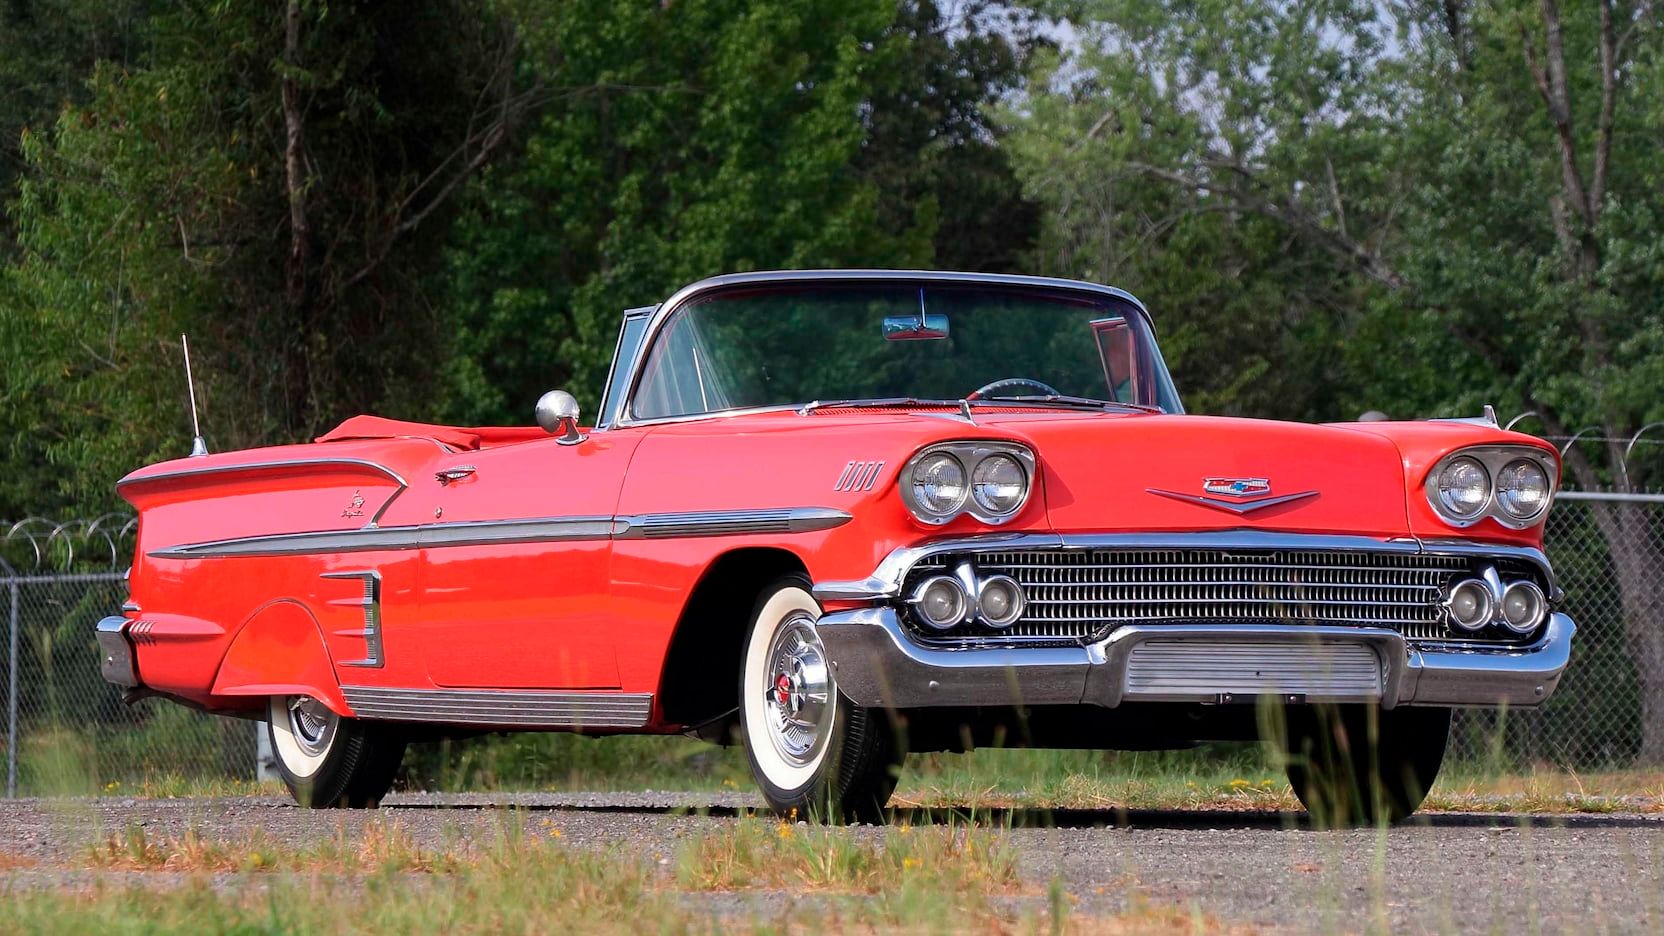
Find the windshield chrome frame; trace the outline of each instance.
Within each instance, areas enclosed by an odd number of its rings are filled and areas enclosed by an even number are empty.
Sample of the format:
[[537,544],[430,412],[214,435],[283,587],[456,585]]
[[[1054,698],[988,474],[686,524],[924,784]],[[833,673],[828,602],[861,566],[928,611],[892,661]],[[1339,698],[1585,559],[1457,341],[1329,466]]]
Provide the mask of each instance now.
[[[771,271],[719,275],[687,285],[658,306],[653,314],[629,364],[629,376],[613,428],[654,425],[758,413],[795,411],[808,402],[725,409],[699,413],[641,419],[634,416],[634,404],[648,352],[653,348],[667,320],[690,301],[713,291],[762,284],[802,283],[879,284],[914,283],[924,284],[979,285],[1040,289],[1056,292],[1071,292],[1128,303],[1141,317],[1151,339],[1155,337],[1154,324],[1144,304],[1130,293],[1118,288],[1074,280],[1020,275],[904,270],[851,269],[841,270]],[[614,361],[614,369],[622,362]]]

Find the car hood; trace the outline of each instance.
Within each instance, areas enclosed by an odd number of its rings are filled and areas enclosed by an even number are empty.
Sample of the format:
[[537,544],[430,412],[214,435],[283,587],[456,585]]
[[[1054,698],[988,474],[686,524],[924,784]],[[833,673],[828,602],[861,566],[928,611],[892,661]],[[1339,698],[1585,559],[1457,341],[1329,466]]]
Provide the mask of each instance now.
[[1060,532],[1118,529],[1187,531],[1248,528],[1390,537],[1409,534],[1403,460],[1396,446],[1386,438],[1344,427],[1205,416],[1006,415],[978,417],[978,425],[1002,429],[1031,445],[1037,454],[1049,522]]

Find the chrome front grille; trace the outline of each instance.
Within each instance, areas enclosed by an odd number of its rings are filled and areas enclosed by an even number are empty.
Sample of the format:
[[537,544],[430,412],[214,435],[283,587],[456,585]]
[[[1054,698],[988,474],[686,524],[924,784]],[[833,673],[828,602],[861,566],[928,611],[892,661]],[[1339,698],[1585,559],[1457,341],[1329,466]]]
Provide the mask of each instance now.
[[[994,632],[974,624],[942,632],[914,626],[920,640],[941,644],[1008,642],[1080,643],[1098,639],[1122,624],[1201,623],[1266,623],[1386,627],[1413,639],[1501,644],[1510,642],[1491,632],[1478,637],[1453,631],[1445,621],[1440,601],[1446,583],[1471,573],[1473,558],[1397,552],[1200,549],[1158,549],[1065,549],[992,551],[969,554],[980,575],[1009,574],[1023,586],[1029,602],[1022,618],[1004,631]],[[948,569],[963,557],[939,555],[922,561],[908,573],[904,593],[918,580]],[[1537,577],[1525,564],[1497,563],[1506,575]]]

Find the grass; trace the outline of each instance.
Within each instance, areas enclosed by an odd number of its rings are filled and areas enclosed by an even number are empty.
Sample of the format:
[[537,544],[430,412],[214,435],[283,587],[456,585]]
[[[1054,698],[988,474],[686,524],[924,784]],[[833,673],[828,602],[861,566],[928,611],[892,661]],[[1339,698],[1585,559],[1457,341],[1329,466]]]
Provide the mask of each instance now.
[[753,887],[801,889],[832,889],[877,895],[891,888],[977,892],[1015,888],[1018,883],[1016,853],[987,827],[961,823],[915,828],[903,824],[891,828],[877,842],[858,839],[837,828],[743,818],[729,834],[699,837],[683,844],[675,858],[675,879],[681,887],[697,890],[728,890]]
[[[1300,809],[1283,775],[1250,744],[1176,752],[1033,751],[984,749],[970,754],[915,755],[907,760],[893,804],[900,806],[982,808],[1166,809],[1264,811]],[[680,738],[585,738],[546,736],[565,740],[531,749],[556,756],[578,752],[558,776],[534,783],[524,770],[481,770],[482,759],[449,779],[469,779],[465,786],[416,773],[420,789],[527,790],[654,790],[752,793],[755,788],[739,752]],[[1546,764],[1514,771],[1457,762],[1447,765],[1423,809],[1430,811],[1515,811],[1567,813],[1664,812],[1664,770],[1635,769],[1582,772]],[[251,795],[288,796],[282,784],[161,773],[102,785],[103,795],[159,798]],[[528,751],[513,756],[529,762]]]
[[[1125,912],[1109,916],[1081,916],[1059,881],[1042,891],[1017,877],[1016,856],[995,829],[967,824],[873,830],[869,836],[749,816],[720,831],[689,836],[672,857],[572,847],[551,827],[530,825],[511,813],[487,842],[452,840],[439,847],[422,846],[394,821],[377,818],[356,834],[305,847],[282,846],[258,832],[236,842],[212,842],[194,831],[177,838],[153,839],[137,826],[88,850],[83,864],[98,871],[137,872],[142,879],[122,886],[103,884],[77,891],[0,890],[0,918],[13,933],[151,933],[155,932],[345,934],[384,932],[799,932],[1208,933],[1228,931],[1212,918],[1135,898]],[[184,875],[159,886],[146,883],[149,871]],[[799,901],[810,901],[808,912],[791,909]]]

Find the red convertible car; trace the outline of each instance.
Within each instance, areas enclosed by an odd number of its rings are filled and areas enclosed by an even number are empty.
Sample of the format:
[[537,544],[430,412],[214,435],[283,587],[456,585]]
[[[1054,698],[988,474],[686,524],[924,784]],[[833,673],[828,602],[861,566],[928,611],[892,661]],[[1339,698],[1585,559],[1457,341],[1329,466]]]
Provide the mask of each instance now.
[[157,695],[211,711],[266,720],[281,772],[303,806],[372,805],[388,790],[408,741],[504,730],[685,734],[744,745],[757,782],[773,809],[832,817],[879,816],[907,753],[995,744],[1120,749],[1182,748],[1200,741],[1265,739],[1282,746],[1296,793],[1344,820],[1396,819],[1416,809],[1439,768],[1454,706],[1537,706],[1556,689],[1574,631],[1541,548],[1542,526],[1560,474],[1554,448],[1483,419],[1314,425],[1184,414],[1143,305],[1125,291],[1070,280],[926,272],[821,271],[725,275],[688,286],[658,306],[626,311],[594,427],[581,427],[574,397],[556,390],[537,403],[537,428],[461,428],[356,416],[312,443],[189,457],[133,471],[118,488],[141,514],[130,601],[98,627],[104,675],[134,698]]

